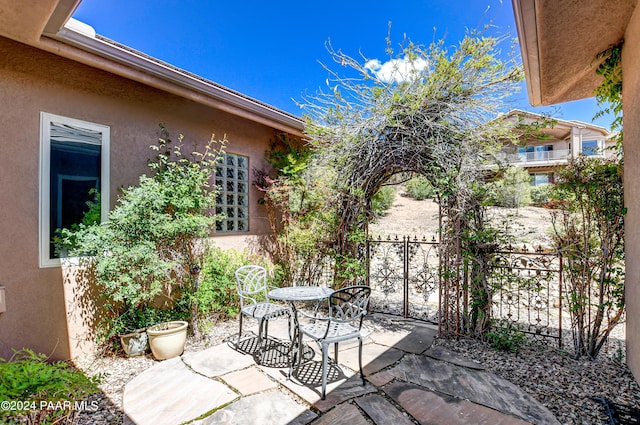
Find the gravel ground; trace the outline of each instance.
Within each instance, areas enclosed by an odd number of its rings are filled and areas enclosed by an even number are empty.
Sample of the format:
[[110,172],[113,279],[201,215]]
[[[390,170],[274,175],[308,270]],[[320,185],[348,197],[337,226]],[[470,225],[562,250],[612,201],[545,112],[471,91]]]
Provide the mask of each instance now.
[[486,343],[470,339],[450,340],[437,339],[437,344],[481,363],[489,370],[517,385],[534,397],[549,409],[562,424],[581,425],[610,424],[600,404],[590,397],[602,397],[624,406],[640,408],[640,388],[627,367],[619,361],[624,350],[624,340],[611,340],[609,352],[601,354],[597,359],[592,361],[585,358],[575,359],[569,352],[560,350],[550,345],[540,344],[525,346],[516,353],[495,350]]

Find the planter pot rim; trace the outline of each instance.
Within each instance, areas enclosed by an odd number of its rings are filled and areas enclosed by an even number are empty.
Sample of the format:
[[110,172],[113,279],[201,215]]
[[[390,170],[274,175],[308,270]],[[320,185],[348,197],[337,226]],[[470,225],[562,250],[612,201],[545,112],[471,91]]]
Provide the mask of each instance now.
[[119,334],[118,337],[126,337],[137,334],[146,332],[148,328],[147,327],[143,327],[145,328],[142,328],[130,331],[125,331],[125,333]]
[[184,329],[188,326],[188,322],[184,321],[168,321],[170,322],[165,322],[154,325],[147,328],[147,334],[155,336],[182,331]]

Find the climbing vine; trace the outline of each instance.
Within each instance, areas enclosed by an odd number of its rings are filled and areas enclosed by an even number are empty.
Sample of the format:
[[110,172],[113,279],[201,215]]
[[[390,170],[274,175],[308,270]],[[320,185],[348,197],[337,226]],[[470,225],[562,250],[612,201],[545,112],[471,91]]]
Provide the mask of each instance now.
[[618,152],[622,152],[623,128],[622,82],[622,68],[621,64],[622,54],[622,49],[624,41],[620,42],[607,48],[596,56],[595,61],[601,61],[596,69],[596,74],[604,77],[601,83],[594,91],[598,105],[603,108],[593,117],[596,119],[610,113],[615,117],[611,125],[612,130],[617,131],[616,139]]
[[[334,62],[344,70],[338,73],[327,66],[329,90],[307,98],[301,106],[308,114],[307,134],[318,154],[317,162],[327,169],[335,170],[333,207],[337,212],[335,240],[337,253],[347,258],[357,256],[357,241],[366,234],[367,224],[373,215],[371,198],[397,174],[407,172],[424,176],[434,188],[445,215],[442,232],[443,279],[450,281],[452,307],[458,300],[459,277],[465,251],[482,255],[475,270],[481,270],[491,252],[470,245],[486,243],[483,230],[485,209],[479,200],[484,175],[503,141],[514,136],[506,122],[494,119],[503,108],[503,100],[518,90],[522,75],[521,67],[513,55],[505,58],[500,46],[506,39],[485,36],[477,32],[471,32],[456,46],[449,46],[442,40],[425,47],[404,39],[398,52],[393,51],[391,41],[387,41],[388,63],[394,68],[390,74],[376,72],[380,61],[354,58],[328,47]],[[470,279],[482,295],[478,300],[475,317],[483,317],[474,328],[480,332],[485,330],[490,312],[491,294],[487,294],[486,278]],[[451,319],[459,331],[459,317],[448,316],[448,310],[441,313]]]

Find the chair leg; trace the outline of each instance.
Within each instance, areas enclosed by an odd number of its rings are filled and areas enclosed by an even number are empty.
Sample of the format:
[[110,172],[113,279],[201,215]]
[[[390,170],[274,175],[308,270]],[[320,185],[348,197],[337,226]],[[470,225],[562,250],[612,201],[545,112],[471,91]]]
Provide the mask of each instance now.
[[260,319],[258,322],[258,346],[261,346],[262,344],[263,335],[264,319]]
[[297,346],[298,344],[297,351],[298,349],[297,358],[296,360],[295,356],[292,360],[292,364],[291,367],[296,367],[296,374],[298,374],[303,358],[302,331],[301,333],[298,329],[297,336]]
[[328,345],[324,344],[322,344],[322,358],[323,356],[322,363],[322,399],[323,401],[326,397],[327,372],[328,362],[328,349],[329,349]]
[[334,345],[334,354],[336,365],[338,362],[338,345],[337,341]]
[[243,315],[241,312],[239,315],[239,331],[237,340],[236,345],[237,348],[239,345],[242,333],[243,321]]
[[365,384],[365,379],[362,366],[362,358],[363,344],[362,337],[358,337],[359,343],[359,369],[362,381],[363,387]]

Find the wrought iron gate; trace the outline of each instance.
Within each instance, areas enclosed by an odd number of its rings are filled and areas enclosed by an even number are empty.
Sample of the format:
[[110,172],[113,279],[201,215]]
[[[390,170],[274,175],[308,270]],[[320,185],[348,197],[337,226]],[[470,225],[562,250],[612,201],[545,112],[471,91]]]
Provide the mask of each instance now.
[[[430,321],[438,324],[443,333],[463,333],[468,313],[469,298],[467,293],[468,269],[462,262],[453,271],[443,272],[441,264],[444,251],[435,236],[430,237],[394,237],[368,239],[365,247],[368,266],[367,284],[372,288],[370,307],[375,311]],[[495,253],[488,279],[491,287],[498,288],[493,295],[491,315],[495,319],[501,319],[507,323],[517,323],[521,330],[535,337],[555,339],[561,347],[562,343],[562,258],[559,254],[508,247]]]
[[505,250],[497,252],[494,257],[490,276],[492,287],[499,288],[493,296],[492,315],[493,319],[501,319],[510,323],[517,323],[522,331],[537,338],[555,339],[562,348],[563,313],[562,308],[562,278],[563,260],[561,254],[554,252],[545,252],[540,248],[534,251],[524,247],[518,250],[508,246]]
[[438,242],[434,236],[429,239],[405,236],[401,238],[396,236],[384,239],[380,238],[367,240],[366,251],[368,266],[367,284],[372,287],[371,305],[374,310],[425,320],[436,321],[439,307],[439,296],[440,280]]

